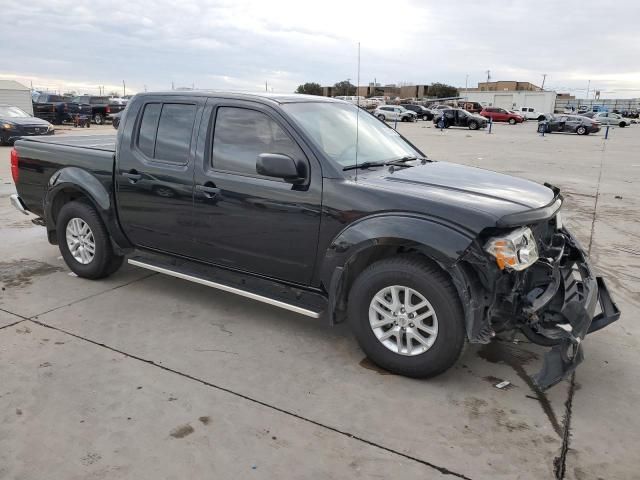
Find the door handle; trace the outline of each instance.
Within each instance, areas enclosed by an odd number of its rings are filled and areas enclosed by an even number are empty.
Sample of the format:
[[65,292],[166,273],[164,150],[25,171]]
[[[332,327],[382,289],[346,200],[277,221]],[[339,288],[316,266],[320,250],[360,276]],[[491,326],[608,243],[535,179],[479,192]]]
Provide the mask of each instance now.
[[196,185],[196,190],[203,193],[203,195],[207,198],[213,198],[219,194],[220,193],[220,189],[211,184],[212,185]]
[[137,172],[137,171],[133,169],[127,172],[123,172],[122,175],[128,179],[130,183],[135,183],[141,179],[142,175]]

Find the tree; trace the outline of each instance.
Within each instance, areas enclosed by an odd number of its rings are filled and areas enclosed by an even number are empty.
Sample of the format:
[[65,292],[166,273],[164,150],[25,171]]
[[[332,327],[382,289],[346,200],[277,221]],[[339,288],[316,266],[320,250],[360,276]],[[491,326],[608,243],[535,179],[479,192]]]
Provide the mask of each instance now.
[[351,96],[356,94],[356,86],[352,84],[349,79],[339,82],[334,85],[334,94],[342,96]]
[[431,97],[442,98],[459,96],[459,92],[457,88],[446,84],[440,83],[433,83],[429,86],[427,94]]
[[308,82],[298,86],[295,93],[305,94],[322,96],[322,88],[320,84],[312,82]]

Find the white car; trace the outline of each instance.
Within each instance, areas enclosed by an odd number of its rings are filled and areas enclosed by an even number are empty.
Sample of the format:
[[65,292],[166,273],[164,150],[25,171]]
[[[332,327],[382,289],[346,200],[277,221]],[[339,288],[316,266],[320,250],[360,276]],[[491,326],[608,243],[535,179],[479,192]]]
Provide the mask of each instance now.
[[626,120],[620,115],[615,113],[607,112],[599,112],[591,116],[592,120],[598,122],[602,125],[606,125],[624,127],[628,126],[630,124],[628,120]]
[[520,115],[527,120],[535,120],[542,121],[546,119],[546,115],[542,113],[537,111],[531,107],[522,107],[515,110],[516,113]]
[[382,121],[408,121],[412,122],[416,120],[417,116],[417,113],[400,106],[386,105],[385,106],[381,106],[375,109],[374,113],[372,114]]

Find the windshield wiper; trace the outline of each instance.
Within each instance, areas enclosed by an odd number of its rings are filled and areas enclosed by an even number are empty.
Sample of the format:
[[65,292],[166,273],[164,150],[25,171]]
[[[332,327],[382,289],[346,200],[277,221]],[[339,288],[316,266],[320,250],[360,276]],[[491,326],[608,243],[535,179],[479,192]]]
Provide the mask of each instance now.
[[380,167],[388,165],[384,162],[362,162],[364,163],[355,164],[343,167],[343,171],[355,169],[365,169],[373,167]]

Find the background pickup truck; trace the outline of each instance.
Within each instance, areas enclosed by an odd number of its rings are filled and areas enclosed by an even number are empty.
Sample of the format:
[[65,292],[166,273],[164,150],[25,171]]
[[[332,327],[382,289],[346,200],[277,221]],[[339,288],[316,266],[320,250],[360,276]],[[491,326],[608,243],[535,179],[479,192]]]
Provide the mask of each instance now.
[[71,122],[76,115],[91,116],[91,106],[87,103],[77,102],[70,97],[44,93],[33,98],[33,104],[34,116],[45,120],[54,124],[61,124],[66,121]]
[[90,109],[89,116],[96,124],[101,125],[107,120],[111,119],[112,115],[125,109],[125,105],[111,101],[109,97],[103,96],[81,96],[73,98],[73,102],[77,104],[89,105]]
[[117,271],[127,255],[128,263],[261,301],[305,315],[328,318],[331,323],[348,320],[362,349],[378,365],[396,373],[417,377],[435,376],[455,364],[466,341],[483,343],[519,332],[535,343],[551,347],[542,370],[533,378],[540,388],[550,387],[581,363],[583,338],[620,317],[602,278],[595,276],[579,243],[563,225],[559,214],[563,200],[557,188],[471,167],[428,160],[422,152],[387,125],[351,104],[317,96],[228,94],[205,92],[139,94],[129,102],[116,137],[105,136],[19,139],[11,155],[12,173],[18,191],[10,199],[18,210],[39,216],[36,222],[45,225],[50,243],[58,244],[66,265],[80,277],[98,279]]

